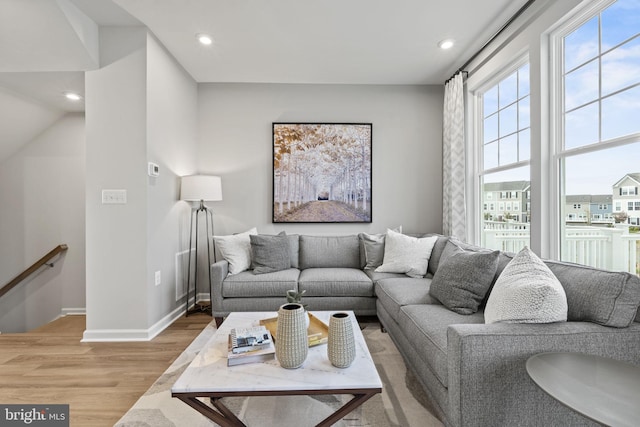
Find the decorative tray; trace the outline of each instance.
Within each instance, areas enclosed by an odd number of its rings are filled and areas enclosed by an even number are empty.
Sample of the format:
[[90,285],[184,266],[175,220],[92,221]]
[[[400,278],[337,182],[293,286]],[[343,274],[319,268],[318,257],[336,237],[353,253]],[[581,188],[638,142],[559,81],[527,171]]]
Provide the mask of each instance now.
[[[328,335],[329,329],[327,325],[312,314],[308,313],[310,320],[310,324],[308,330],[308,337],[309,347],[324,344],[328,342]],[[260,320],[260,325],[264,325],[270,332],[274,340],[276,340],[277,322],[277,317]]]

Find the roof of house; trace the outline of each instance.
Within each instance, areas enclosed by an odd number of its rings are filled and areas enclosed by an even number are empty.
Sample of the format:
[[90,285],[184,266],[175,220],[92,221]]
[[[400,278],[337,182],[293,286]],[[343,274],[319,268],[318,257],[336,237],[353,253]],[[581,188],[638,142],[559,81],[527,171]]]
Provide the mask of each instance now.
[[618,186],[627,178],[629,178],[633,180],[639,185],[640,185],[640,173],[627,173],[618,181],[613,185],[613,187],[617,187]]
[[612,203],[612,195],[567,195],[565,197],[566,203]]
[[484,184],[484,191],[525,191],[529,189],[530,185],[530,181],[505,181],[507,182],[487,183]]

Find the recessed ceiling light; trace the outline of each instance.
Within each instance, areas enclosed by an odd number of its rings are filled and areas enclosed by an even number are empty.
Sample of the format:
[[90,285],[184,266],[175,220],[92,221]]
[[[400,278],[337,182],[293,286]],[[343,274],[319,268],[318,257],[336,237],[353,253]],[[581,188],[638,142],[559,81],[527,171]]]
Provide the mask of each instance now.
[[450,39],[446,39],[441,41],[438,43],[439,48],[446,50],[452,48],[454,45],[454,40]]
[[68,99],[74,101],[78,101],[82,99],[82,96],[77,93],[73,92],[64,92],[64,96]]
[[213,39],[210,35],[201,33],[196,35],[197,40],[203,45],[210,45],[213,43]]

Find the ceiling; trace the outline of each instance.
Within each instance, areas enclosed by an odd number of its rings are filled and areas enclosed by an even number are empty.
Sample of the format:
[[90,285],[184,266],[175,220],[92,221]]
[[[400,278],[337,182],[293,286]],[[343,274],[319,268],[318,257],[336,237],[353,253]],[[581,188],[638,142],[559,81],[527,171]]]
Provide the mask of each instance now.
[[[34,128],[49,126],[52,116],[85,109],[83,103],[71,103],[62,96],[63,91],[74,90],[84,94],[84,72],[99,67],[98,35],[100,26],[146,26],[197,82],[293,83],[316,84],[442,84],[524,4],[527,0],[322,0],[18,0],[0,0],[0,115],[5,117],[16,104],[31,104],[34,109],[50,112],[49,119],[31,123],[31,128],[20,137],[15,122],[0,121],[0,161],[7,145],[21,145],[15,139],[33,138]],[[216,41],[206,48],[196,42],[197,33],[209,33]],[[457,42],[452,49],[445,51],[438,48],[438,42],[449,37]]]

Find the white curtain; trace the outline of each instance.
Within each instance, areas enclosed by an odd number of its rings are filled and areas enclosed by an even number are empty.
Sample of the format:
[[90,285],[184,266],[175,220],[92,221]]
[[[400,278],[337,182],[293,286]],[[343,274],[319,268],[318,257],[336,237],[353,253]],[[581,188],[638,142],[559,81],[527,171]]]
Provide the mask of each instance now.
[[466,242],[466,218],[465,183],[466,178],[465,169],[465,131],[463,80],[463,73],[459,72],[445,84],[443,120],[443,234],[455,237]]

